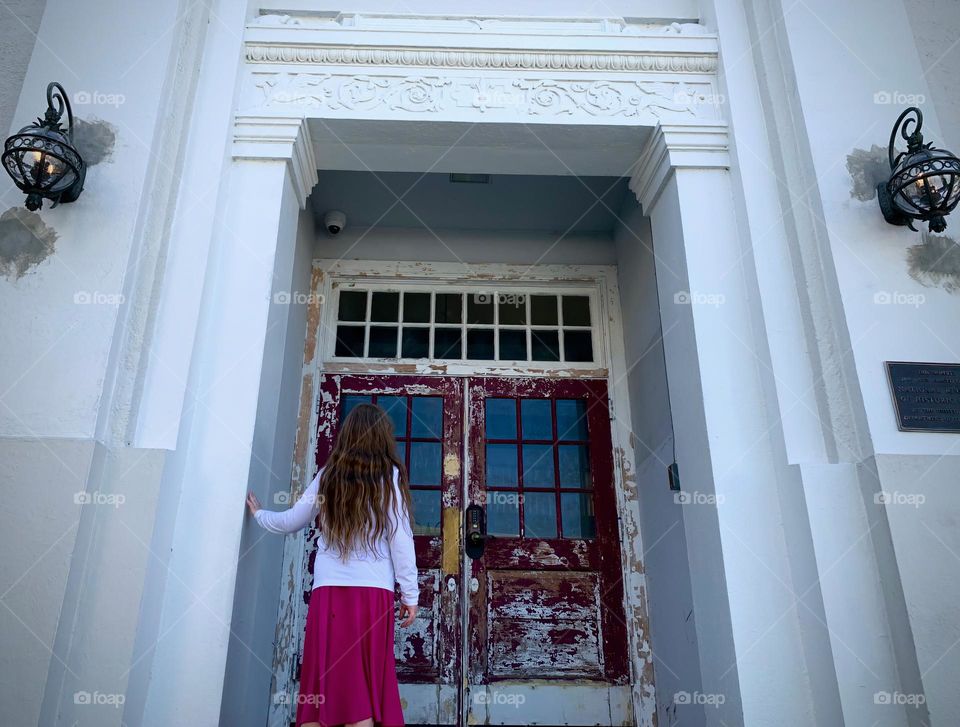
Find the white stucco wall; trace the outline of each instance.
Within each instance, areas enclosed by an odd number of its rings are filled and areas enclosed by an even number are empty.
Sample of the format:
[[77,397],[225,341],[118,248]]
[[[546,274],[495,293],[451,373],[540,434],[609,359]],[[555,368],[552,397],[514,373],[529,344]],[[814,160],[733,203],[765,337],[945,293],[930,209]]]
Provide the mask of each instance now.
[[261,8],[276,8],[286,10],[334,10],[343,12],[420,13],[460,15],[471,14],[486,16],[514,16],[535,17],[539,16],[580,18],[587,17],[613,17],[617,16],[674,19],[694,19],[698,17],[697,0],[646,0],[640,9],[633,0],[606,0],[602,6],[585,6],[576,0],[527,0],[520,5],[509,0],[489,0],[480,7],[473,6],[465,7],[463,3],[456,0],[432,0],[414,7],[399,7],[391,0],[348,0],[324,6],[312,0],[266,0],[258,3]]
[[[889,48],[902,46],[909,19],[900,0],[886,0],[875,8],[876,23],[865,25],[858,4],[832,5],[818,3],[786,17],[798,86],[815,166],[819,174],[818,191],[830,238],[873,445],[877,453],[929,454],[944,453],[954,440],[952,435],[902,433],[897,430],[882,362],[886,360],[956,361],[960,335],[952,322],[957,298],[942,287],[925,285],[910,276],[906,250],[921,241],[918,235],[905,228],[890,226],[882,219],[875,199],[863,201],[851,197],[852,182],[845,164],[848,155],[877,143],[885,148],[893,123],[903,106],[874,101],[874,94],[908,88],[933,99],[916,53],[890,54]],[[926,107],[924,131],[930,141],[941,138],[935,109]],[[845,98],[845,119],[840,124],[833,112],[840,98]],[[824,35],[824,22],[839,34],[835,39]],[[954,220],[946,235],[958,225]],[[816,46],[829,38],[825,48]],[[884,335],[897,330],[897,336]]]
[[960,663],[956,651],[960,646],[960,609],[958,601],[957,573],[960,568],[960,500],[956,486],[960,479],[960,464],[957,457],[882,455],[877,458],[878,470],[884,489],[893,496],[886,510],[894,545],[896,559],[926,695],[934,725],[949,725],[956,720],[958,678]]
[[[6,132],[10,127],[21,90],[21,86],[33,51],[46,0],[11,0],[0,7],[0,78],[0,131]],[[38,102],[43,103],[42,89],[38,96]]]
[[315,250],[317,257],[329,259],[410,260],[422,259],[434,262],[459,262],[478,263],[497,262],[517,264],[613,264],[616,258],[613,245],[609,237],[599,236],[569,237],[557,244],[556,236],[549,234],[437,230],[442,237],[442,243],[435,237],[418,230],[379,228],[347,229],[334,238],[322,235],[317,239]]
[[[12,119],[13,125],[25,125],[44,112],[46,83],[59,79],[72,99],[75,118],[93,124],[88,135],[104,160],[88,168],[82,201],[52,209],[48,202],[38,215],[56,236],[53,252],[18,279],[6,279],[0,287],[0,305],[5,309],[22,308],[31,314],[8,319],[0,332],[0,344],[7,350],[18,350],[18,356],[0,358],[0,379],[18,384],[6,394],[0,414],[0,436],[90,437],[94,434],[110,348],[122,300],[123,283],[143,206],[148,171],[161,161],[151,150],[161,109],[159,93],[169,78],[169,63],[177,32],[157,36],[156,28],[176,29],[177,7],[170,4],[128,4],[116,7],[55,1],[48,3],[37,42]],[[22,205],[23,198],[5,174],[0,182],[4,210]],[[103,37],[95,27],[124,28],[112,38],[111,53],[104,53]],[[76,95],[85,94],[90,103],[76,103]]]
[[[960,336],[955,325],[957,298],[950,288],[951,274],[939,282],[911,262],[921,243],[921,235],[883,222],[875,197],[857,198],[848,158],[879,146],[881,162],[894,120],[912,96],[923,101],[925,139],[945,147],[955,124],[956,83],[937,71],[936,58],[950,59],[957,26],[954,8],[938,10],[939,3],[904,3],[894,0],[871,3],[867,13],[861,3],[833,3],[823,0],[792,9],[783,19],[805,134],[809,140],[816,194],[812,201],[793,198],[797,209],[812,216],[829,243],[829,263],[835,271],[848,339],[837,342],[845,356],[852,357],[865,418],[866,451],[849,441],[838,449],[838,459],[854,461],[876,453],[876,469],[867,458],[860,470],[863,492],[838,491],[829,514],[819,502],[810,517],[834,519],[839,513],[861,511],[863,532],[869,532],[872,552],[864,563],[880,578],[882,610],[869,617],[885,624],[902,691],[924,703],[912,719],[922,719],[927,709],[933,725],[950,724],[960,709],[957,690],[946,686],[960,679],[960,656],[956,649],[955,625],[960,619],[960,584],[939,571],[943,561],[958,565],[955,522],[960,511],[960,494],[956,489],[956,435],[898,432],[883,362],[889,360],[952,362],[960,361]],[[841,584],[833,579],[859,554],[850,537],[836,541],[846,548],[820,563],[821,573],[834,562],[833,575],[821,584],[839,592],[849,588],[846,604],[874,587],[869,581],[849,577]],[[857,660],[840,658],[855,670],[866,664],[871,668],[889,658],[866,642],[848,642],[847,649]],[[890,506],[878,507],[874,500],[883,493],[925,499],[923,505],[895,500]],[[893,724],[902,716],[902,706],[892,705],[878,713]],[[914,12],[918,49],[911,46],[909,12]],[[956,239],[957,220],[948,217],[947,237]],[[824,522],[813,522],[814,532],[821,531]],[[868,699],[863,709],[875,709]]]
[[[178,40],[178,8],[169,4],[109,6],[97,4],[13,2],[1,7],[4,98],[0,103],[4,129],[26,125],[44,112],[46,85],[54,79],[64,84],[78,122],[76,140],[90,163],[85,191],[77,203],[52,209],[48,202],[37,215],[22,210],[23,196],[4,173],[0,182],[0,262],[6,275],[0,279],[0,307],[9,312],[0,331],[0,381],[0,477],[5,497],[4,527],[0,542],[5,554],[0,583],[3,598],[0,650],[14,660],[3,671],[1,702],[6,724],[17,725],[55,724],[74,703],[75,691],[117,694],[124,685],[150,552],[145,546],[154,524],[156,488],[164,461],[161,452],[123,449],[94,438],[104,393],[111,372],[108,363],[123,302],[121,291],[136,245],[138,221],[143,218],[151,174],[163,157],[151,150],[171,77],[171,57]],[[22,271],[12,262],[23,253],[22,219],[37,225],[50,248],[38,250]],[[82,503],[83,494],[127,498],[125,508]],[[107,724],[120,713],[111,705],[103,715],[91,706],[85,719]],[[103,28],[121,28],[105,51]]]
[[960,148],[960,78],[956,72],[960,64],[960,45],[956,42],[960,34],[960,4],[952,0],[905,0],[905,7],[909,18],[914,42],[926,82],[932,97],[924,100],[935,107],[942,134],[942,141],[934,145],[953,150],[956,154]]

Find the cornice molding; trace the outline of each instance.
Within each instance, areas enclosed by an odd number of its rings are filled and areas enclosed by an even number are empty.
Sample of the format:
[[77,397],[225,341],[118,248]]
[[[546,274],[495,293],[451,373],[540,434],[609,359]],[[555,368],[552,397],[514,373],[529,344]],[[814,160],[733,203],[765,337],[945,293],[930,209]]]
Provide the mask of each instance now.
[[636,196],[645,214],[650,213],[671,173],[676,169],[730,169],[727,126],[723,123],[703,123],[695,125],[663,124],[653,130],[635,167],[628,185]]
[[231,154],[235,160],[286,161],[301,210],[305,208],[308,196],[318,180],[318,167],[306,119],[301,116],[271,116],[237,115],[234,121],[234,136]]
[[248,23],[248,28],[317,29],[346,31],[350,30],[429,33],[554,35],[575,36],[655,36],[659,35],[706,36],[712,35],[708,29],[694,20],[675,17],[647,18],[627,16],[539,16],[401,12],[348,12],[287,9],[283,11],[275,9],[262,11]]
[[349,66],[366,65],[384,67],[490,69],[548,71],[629,72],[701,74],[715,74],[718,66],[717,54],[713,52],[670,52],[642,50],[628,52],[558,51],[545,49],[520,51],[482,48],[393,47],[328,44],[296,44],[255,42],[247,41],[245,48],[246,61],[251,64]]

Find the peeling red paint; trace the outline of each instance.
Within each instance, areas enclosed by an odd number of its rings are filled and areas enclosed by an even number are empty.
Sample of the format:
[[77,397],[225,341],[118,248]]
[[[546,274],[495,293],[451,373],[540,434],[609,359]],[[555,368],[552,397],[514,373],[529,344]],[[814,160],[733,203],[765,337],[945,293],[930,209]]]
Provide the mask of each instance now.
[[471,437],[469,494],[471,502],[486,502],[485,448],[482,433],[486,398],[583,399],[586,404],[594,511],[597,524],[595,539],[488,536],[483,557],[472,562],[472,575],[482,585],[471,600],[469,612],[469,681],[478,685],[520,676],[547,678],[593,678],[624,685],[629,679],[623,600],[623,589],[606,381],[529,378],[473,378],[469,385],[469,419],[478,434]]
[[[444,572],[443,535],[416,536],[416,546],[421,586],[421,611],[412,626],[398,630],[395,647],[401,683],[461,685],[461,659],[466,659],[467,683],[481,685],[511,679],[576,681],[591,680],[620,685],[628,682],[624,596],[614,479],[614,463],[605,380],[527,377],[474,378],[326,373],[319,378],[316,419],[317,467],[325,461],[334,437],[344,394],[397,394],[442,396],[444,400],[443,458],[441,499],[443,510],[461,512],[464,469],[463,426],[470,426],[470,502],[484,502],[483,397],[583,398],[587,401],[590,461],[597,531],[596,538],[488,538],[483,558],[473,561],[470,575],[478,579],[479,590],[470,593],[467,618],[463,614],[461,574]],[[316,530],[309,530],[309,551],[302,583],[311,583]],[[467,422],[462,421],[464,380],[470,392]],[[468,653],[461,654],[461,626],[467,620]]]
[[[417,534],[415,541],[421,593],[418,617],[408,629],[397,629],[395,648],[398,676],[401,683],[455,684],[459,683],[461,619],[459,574],[443,573],[443,536]],[[326,460],[336,432],[343,396],[349,394],[402,394],[414,396],[438,396],[443,398],[442,458],[460,460],[462,445],[462,386],[458,380],[449,377],[379,376],[335,375],[326,374],[321,377],[318,429],[317,468]],[[441,473],[441,499],[443,508],[460,509],[462,477],[461,467],[443,466]],[[446,586],[451,579],[455,582],[452,590]]]

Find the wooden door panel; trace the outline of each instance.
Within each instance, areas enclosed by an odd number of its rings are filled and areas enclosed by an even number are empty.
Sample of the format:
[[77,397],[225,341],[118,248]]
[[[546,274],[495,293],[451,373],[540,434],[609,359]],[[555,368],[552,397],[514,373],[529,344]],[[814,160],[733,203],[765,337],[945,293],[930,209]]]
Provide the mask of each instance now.
[[[325,375],[321,387],[318,464],[323,464],[345,408],[363,400],[389,408],[406,465],[414,464],[411,482],[416,508],[425,515],[415,534],[421,594],[419,615],[408,629],[397,626],[395,648],[401,692],[412,721],[440,724],[455,723],[463,709],[467,719],[496,724],[515,723],[524,716],[502,710],[498,700],[503,694],[523,695],[530,709],[560,724],[588,724],[599,713],[629,717],[629,694],[619,534],[614,491],[612,450],[606,382],[600,380],[341,375]],[[469,502],[482,505],[487,517],[500,507],[480,558],[470,558],[463,552],[461,512],[465,476]],[[434,411],[442,398],[442,427],[414,430],[414,398],[424,411]],[[495,436],[486,431],[486,399],[501,399]],[[497,483],[488,486],[487,450],[498,444]],[[514,471],[503,467],[507,450],[517,453]],[[469,472],[461,471],[463,441],[469,448]],[[571,715],[566,705],[583,705],[586,716]],[[463,420],[463,387],[468,391],[467,420]],[[578,420],[570,426],[570,412],[576,409]],[[502,505],[516,494],[516,507]],[[540,416],[531,422],[524,417],[531,412]],[[467,629],[463,654],[462,627]]]
[[535,679],[584,678],[603,679],[603,674],[596,625],[592,623],[583,623],[559,620],[532,620],[492,619],[489,637],[489,680],[526,678]]
[[553,540],[549,541],[490,538],[486,542],[483,558],[486,568],[493,569],[529,569],[537,571],[564,570],[597,570],[600,566],[600,557],[597,549],[584,540]]
[[477,687],[510,681],[513,689],[522,689],[523,680],[553,679],[569,685],[568,699],[577,700],[576,694],[601,694],[588,684],[626,685],[628,681],[622,578],[606,382],[595,380],[528,379],[482,379],[470,379],[468,394],[470,464],[468,501],[485,505],[488,531],[482,555],[471,561],[471,574],[480,585],[470,595],[468,623],[468,683]]
[[[324,375],[321,380],[318,422],[317,467],[324,465],[343,417],[350,407],[362,402],[376,403],[388,411],[394,421],[399,454],[404,458],[414,500],[415,540],[420,596],[418,616],[408,628],[397,627],[394,647],[399,681],[412,713],[425,715],[428,722],[444,725],[455,721],[460,706],[448,704],[451,691],[460,683],[462,614],[460,608],[459,514],[462,495],[462,380],[444,377],[341,375]],[[317,528],[313,527],[309,536],[313,548],[307,564],[312,573]],[[444,698],[439,704],[435,693],[423,688],[428,686],[443,690]],[[394,602],[399,607],[399,591]]]
[[[420,594],[419,607],[417,616],[409,627],[404,628],[397,624],[395,636],[395,654],[397,662],[397,674],[400,681],[418,680],[429,675],[437,682],[441,677],[436,626],[441,621],[439,590],[441,575],[438,569],[421,569],[418,575]],[[398,589],[396,595],[397,602],[400,595]]]
[[594,573],[540,572],[508,572],[488,570],[489,613],[493,618],[538,619],[595,620],[599,612],[599,591],[598,576]]
[[599,609],[599,579],[595,573],[518,571],[488,571],[488,621],[490,628],[488,651],[489,674],[491,678],[603,678]]

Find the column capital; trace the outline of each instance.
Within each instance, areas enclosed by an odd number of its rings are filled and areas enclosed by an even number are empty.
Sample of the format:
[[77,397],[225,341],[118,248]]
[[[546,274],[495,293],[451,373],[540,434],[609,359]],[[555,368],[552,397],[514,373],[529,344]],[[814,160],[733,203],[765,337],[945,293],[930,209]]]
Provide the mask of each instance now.
[[728,169],[730,165],[730,157],[728,147],[728,129],[725,123],[700,124],[693,125],[661,124],[654,128],[631,174],[629,187],[637,197],[645,214],[649,214],[672,170],[679,168]]
[[282,160],[287,162],[300,207],[305,208],[308,195],[319,180],[313,145],[306,119],[302,117],[270,116],[251,116],[237,115],[234,121],[232,152],[233,159],[262,160]]

